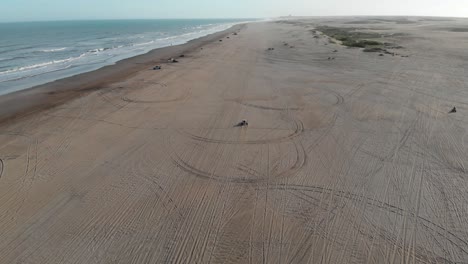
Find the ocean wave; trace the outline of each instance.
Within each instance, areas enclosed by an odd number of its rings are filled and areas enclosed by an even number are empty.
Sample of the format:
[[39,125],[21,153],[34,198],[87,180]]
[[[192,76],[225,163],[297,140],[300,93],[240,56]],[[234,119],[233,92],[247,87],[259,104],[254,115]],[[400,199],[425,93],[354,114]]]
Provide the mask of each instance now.
[[124,45],[120,45],[118,46],[108,47],[92,49],[87,51],[87,53],[90,53],[94,54],[99,53],[105,51],[116,49],[118,49],[124,47]]
[[83,54],[77,57],[72,57],[65,59],[59,60],[55,60],[36,64],[25,66],[19,67],[5,71],[0,72],[0,75],[10,74],[25,71],[37,69],[46,67],[52,65],[69,62],[79,59],[85,56],[85,54]]
[[0,62],[4,62],[11,61],[19,59],[23,59],[27,57],[18,56],[20,57],[6,58],[0,58]]
[[62,51],[68,48],[64,47],[61,47],[63,48],[59,48],[49,49],[41,50],[41,52],[55,52]]
[[23,75],[23,76],[7,78],[8,79],[0,79],[0,83],[22,80],[22,79],[26,79],[43,75],[47,74],[64,70],[76,67],[76,66],[69,65],[65,66],[65,67],[57,69],[53,69],[48,71],[35,74]]
[[143,46],[151,44],[155,43],[154,42],[154,40],[151,41],[142,43],[138,43],[132,45],[134,46]]
[[[24,47],[19,47],[14,49],[8,50],[0,51],[0,54],[2,54],[14,52],[24,50],[31,49],[35,47],[33,46],[28,46]],[[17,45],[14,46],[17,47]]]
[[[66,58],[66,59],[48,61],[31,65],[24,66],[18,67],[4,71],[0,71],[0,75],[12,74],[22,72],[44,68],[53,65],[61,64],[71,62],[82,58],[88,55],[92,54],[96,55],[98,53],[109,50],[114,49],[116,49],[124,47],[123,45],[119,45],[119,46],[100,48],[92,49],[78,56]],[[6,61],[20,59],[25,57],[16,57],[14,58],[7,58],[0,61]]]
[[109,49],[111,48],[98,48],[96,49],[88,50],[88,53],[98,53]]
[[18,45],[16,44],[9,44],[7,45],[0,45],[0,48],[5,48],[14,47]]

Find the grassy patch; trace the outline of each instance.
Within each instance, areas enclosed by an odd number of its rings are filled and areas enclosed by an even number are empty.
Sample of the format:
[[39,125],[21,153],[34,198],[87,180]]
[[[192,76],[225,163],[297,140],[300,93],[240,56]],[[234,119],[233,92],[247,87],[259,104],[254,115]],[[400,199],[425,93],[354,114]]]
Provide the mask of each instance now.
[[316,29],[318,30],[329,36],[342,41],[351,40],[368,39],[379,38],[383,35],[376,33],[372,33],[357,31],[360,29],[356,28],[340,28],[324,26],[321,26]]
[[454,21],[454,19],[446,18],[419,18],[418,21],[422,21],[437,22],[450,21]]
[[395,18],[397,19],[375,19],[376,21],[387,22],[399,24],[412,24],[417,23],[417,22],[403,18],[399,19]]
[[339,28],[326,26],[322,26],[315,29],[330,37],[329,41],[331,42],[335,39],[341,41],[342,44],[348,47],[364,48],[363,49],[364,52],[376,52],[394,55],[396,54],[387,50],[388,49],[398,49],[403,48],[392,43],[379,41],[386,35],[376,33],[360,32],[358,28]]
[[326,35],[334,39],[341,41],[343,45],[350,47],[366,48],[368,47],[383,46],[384,43],[372,39],[381,38],[382,36],[381,34],[375,33],[361,32],[354,28],[339,28],[324,26],[316,28],[320,31]]
[[453,32],[468,32],[468,28],[449,28],[446,30]]
[[385,52],[386,50],[380,47],[368,47],[364,49],[363,52]]
[[346,22],[345,24],[372,24],[383,23],[380,21],[375,20],[369,19],[371,20],[358,20]]

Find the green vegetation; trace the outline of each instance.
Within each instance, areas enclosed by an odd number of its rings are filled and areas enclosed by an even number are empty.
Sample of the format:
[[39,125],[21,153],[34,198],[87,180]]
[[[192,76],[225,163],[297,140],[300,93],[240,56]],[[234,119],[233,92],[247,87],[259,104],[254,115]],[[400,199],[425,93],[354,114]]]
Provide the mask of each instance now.
[[354,21],[347,22],[344,24],[373,24],[382,23],[382,22],[374,20],[358,20]]
[[370,46],[381,46],[384,44],[382,43],[377,41],[369,40],[363,40],[345,39],[347,40],[342,40],[343,45],[350,47],[366,48]]
[[325,26],[319,26],[321,27],[317,27],[317,29],[327,35],[336,39],[344,41],[344,40],[349,39],[359,40],[364,39],[370,39],[381,38],[382,36],[381,34],[375,33],[364,32],[358,31],[360,29],[356,28],[340,28]]
[[386,50],[382,48],[378,47],[368,47],[364,49],[363,52],[386,52]]
[[468,28],[448,28],[448,31],[457,32],[468,32]]
[[385,47],[391,47],[394,45],[390,43],[381,42],[374,39],[380,39],[384,36],[382,34],[365,32],[358,31],[358,28],[341,28],[325,26],[317,27],[317,30],[330,37],[330,42],[333,42],[333,39],[339,40],[344,45],[348,47],[364,48],[364,52],[386,52]]
[[391,23],[402,24],[413,24],[418,22],[406,19],[402,18],[404,19],[375,19],[375,21],[387,22]]

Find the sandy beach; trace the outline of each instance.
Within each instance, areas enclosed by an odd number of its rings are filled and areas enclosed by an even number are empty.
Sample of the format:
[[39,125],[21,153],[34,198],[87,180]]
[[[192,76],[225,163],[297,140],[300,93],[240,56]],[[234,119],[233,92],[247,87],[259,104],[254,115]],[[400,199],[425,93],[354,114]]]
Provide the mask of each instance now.
[[[468,19],[394,18],[349,18],[309,18],[245,24],[181,45],[161,49],[94,71],[0,97],[0,263],[358,263],[468,263],[468,147],[467,143],[468,111]],[[348,48],[318,29],[319,25],[381,35],[386,47],[379,52],[363,52],[362,48]],[[244,119],[248,120],[249,126],[234,126]],[[172,56],[179,63],[167,63]],[[151,70],[156,65],[161,65],[162,70]],[[455,106],[457,113],[448,113]]]

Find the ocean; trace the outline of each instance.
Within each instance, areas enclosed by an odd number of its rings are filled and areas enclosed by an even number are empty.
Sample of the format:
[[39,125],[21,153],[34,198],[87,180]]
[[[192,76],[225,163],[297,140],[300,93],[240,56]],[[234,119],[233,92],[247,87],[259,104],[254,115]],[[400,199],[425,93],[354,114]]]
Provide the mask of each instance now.
[[153,49],[173,45],[183,44],[190,40],[227,29],[233,25],[248,21],[237,19],[165,19],[163,20],[117,20],[83,21],[26,22],[10,23],[0,23],[0,95],[46,83],[51,81],[94,70],[114,63],[120,60],[148,52]]

